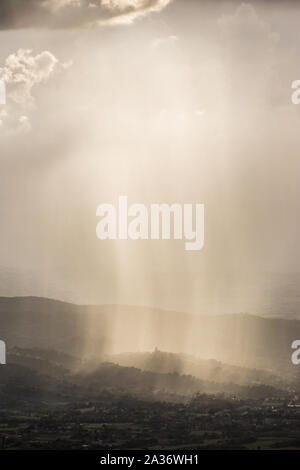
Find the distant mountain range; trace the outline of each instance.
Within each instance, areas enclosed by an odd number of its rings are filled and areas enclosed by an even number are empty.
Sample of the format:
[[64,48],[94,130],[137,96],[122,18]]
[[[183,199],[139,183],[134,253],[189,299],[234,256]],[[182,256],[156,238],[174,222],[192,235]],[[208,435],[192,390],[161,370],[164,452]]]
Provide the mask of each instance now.
[[300,273],[290,273],[286,272],[278,273],[234,273],[169,271],[163,272],[158,271],[152,272],[120,272],[120,283],[117,290],[114,286],[113,277],[107,273],[99,278],[74,281],[61,276],[29,269],[17,269],[0,265],[0,297],[23,296],[33,296],[55,298],[78,304],[91,304],[148,305],[165,310],[174,310],[196,314],[234,314],[244,312],[264,317],[278,317],[286,319],[300,319]]
[[297,366],[291,365],[291,344],[293,340],[300,339],[300,321],[265,318],[246,314],[226,315],[194,315],[141,307],[105,305],[93,306],[81,306],[44,298],[26,297],[11,298],[3,297],[0,301],[0,338],[6,341],[8,347],[35,348],[50,349],[70,354],[80,358],[91,357],[103,357],[104,355],[128,352],[152,351],[156,348],[163,351],[193,355],[205,359],[212,359],[236,366],[288,373],[297,372]]

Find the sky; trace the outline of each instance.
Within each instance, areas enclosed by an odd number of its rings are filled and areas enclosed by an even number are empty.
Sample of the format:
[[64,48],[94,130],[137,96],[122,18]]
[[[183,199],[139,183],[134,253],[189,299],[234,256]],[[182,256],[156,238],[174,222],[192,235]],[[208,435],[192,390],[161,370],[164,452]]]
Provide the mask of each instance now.
[[[262,273],[278,273],[283,277],[300,271],[299,234],[299,169],[299,108],[291,102],[291,82],[299,78],[300,4],[291,1],[135,0],[3,0],[0,5],[0,78],[7,83],[7,104],[0,106],[0,261],[1,295],[41,295],[87,303],[112,303],[153,305],[176,310],[228,313],[246,310],[262,311],[267,301],[270,311],[278,305],[278,291],[266,294],[266,278]],[[200,252],[185,252],[182,241],[100,241],[96,236],[96,207],[102,203],[117,204],[119,195],[127,195],[130,203],[203,203],[205,207],[205,246]]]

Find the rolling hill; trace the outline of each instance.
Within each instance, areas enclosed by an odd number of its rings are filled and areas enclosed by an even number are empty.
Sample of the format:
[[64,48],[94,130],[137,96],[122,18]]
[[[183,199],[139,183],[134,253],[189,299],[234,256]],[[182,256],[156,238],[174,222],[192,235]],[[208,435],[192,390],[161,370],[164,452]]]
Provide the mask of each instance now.
[[300,338],[300,321],[258,317],[247,314],[223,315],[196,315],[153,309],[145,307],[104,305],[81,306],[49,299],[29,297],[9,298],[0,298],[0,338],[5,340],[8,348],[14,347],[51,349],[84,358],[89,357],[101,357],[106,354],[114,354],[128,352],[152,351],[156,348],[167,352],[195,355],[203,359],[211,359],[242,367],[264,369],[271,371],[296,371],[296,366],[291,365],[291,344],[293,340]]

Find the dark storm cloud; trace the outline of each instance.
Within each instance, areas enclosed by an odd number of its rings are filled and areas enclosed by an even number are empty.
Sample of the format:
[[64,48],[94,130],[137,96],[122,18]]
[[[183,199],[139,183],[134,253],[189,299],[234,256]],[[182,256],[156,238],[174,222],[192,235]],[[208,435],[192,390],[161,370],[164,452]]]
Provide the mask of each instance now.
[[29,28],[33,27],[40,28],[71,28],[95,23],[120,22],[130,23],[136,18],[152,12],[159,11],[173,0],[1,0],[0,5],[0,29],[6,29]]

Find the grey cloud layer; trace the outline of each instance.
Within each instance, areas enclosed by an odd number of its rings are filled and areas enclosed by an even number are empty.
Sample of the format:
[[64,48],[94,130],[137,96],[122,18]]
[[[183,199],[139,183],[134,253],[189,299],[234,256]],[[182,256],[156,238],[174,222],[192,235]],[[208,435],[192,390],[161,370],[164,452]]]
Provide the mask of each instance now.
[[95,23],[108,23],[112,22],[121,23],[130,23],[136,18],[152,12],[159,11],[169,4],[173,0],[25,0],[1,0],[0,5],[0,29],[11,29],[37,27],[40,28],[68,28],[82,26]]

